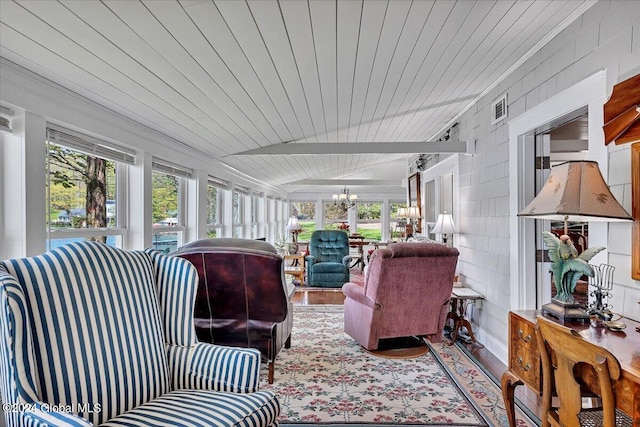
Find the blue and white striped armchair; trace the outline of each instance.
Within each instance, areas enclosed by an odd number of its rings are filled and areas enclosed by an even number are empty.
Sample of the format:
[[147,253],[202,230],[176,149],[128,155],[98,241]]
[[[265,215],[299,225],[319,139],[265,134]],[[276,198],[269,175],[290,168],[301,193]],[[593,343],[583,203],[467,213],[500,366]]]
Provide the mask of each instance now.
[[8,426],[264,426],[277,425],[280,404],[271,392],[259,390],[260,353],[256,350],[225,347],[197,342],[193,319],[193,309],[198,282],[195,267],[183,258],[165,256],[156,251],[125,251],[94,242],[82,242],[67,245],[39,256],[0,262],[0,373],[4,414]]

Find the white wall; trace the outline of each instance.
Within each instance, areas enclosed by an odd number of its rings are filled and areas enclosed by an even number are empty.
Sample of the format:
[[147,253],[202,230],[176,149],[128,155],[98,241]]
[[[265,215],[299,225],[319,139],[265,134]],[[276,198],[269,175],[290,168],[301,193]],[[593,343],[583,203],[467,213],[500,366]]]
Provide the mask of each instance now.
[[[611,93],[613,85],[640,72],[640,3],[635,1],[600,1],[557,36],[464,114],[459,121],[461,140],[476,140],[476,155],[460,157],[458,226],[461,233],[457,237],[457,244],[461,252],[458,269],[466,284],[487,297],[477,319],[479,340],[506,363],[508,335],[507,323],[512,284],[510,280],[510,219],[517,214],[510,207],[510,181],[517,178],[509,174],[509,121],[603,69],[606,73],[607,97]],[[615,311],[635,319],[640,319],[640,282],[630,279],[631,225],[627,223],[608,225],[608,262],[616,267],[612,303]],[[599,162],[608,172],[605,176],[616,198],[631,212],[630,148],[628,144],[624,146],[608,146]],[[491,125],[490,104],[504,92],[508,93],[508,119],[495,125]]]

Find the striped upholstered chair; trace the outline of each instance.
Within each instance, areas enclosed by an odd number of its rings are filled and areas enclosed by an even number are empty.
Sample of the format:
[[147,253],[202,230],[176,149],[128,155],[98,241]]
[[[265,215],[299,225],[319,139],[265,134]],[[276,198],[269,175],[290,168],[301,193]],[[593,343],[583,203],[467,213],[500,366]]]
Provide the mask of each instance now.
[[194,328],[193,309],[198,280],[195,268],[186,260],[150,251],[123,251],[93,241],[70,244],[36,257],[10,260],[0,263],[0,375],[7,426],[275,426],[280,404],[272,393],[258,391],[260,354],[256,349],[236,349],[197,342]]

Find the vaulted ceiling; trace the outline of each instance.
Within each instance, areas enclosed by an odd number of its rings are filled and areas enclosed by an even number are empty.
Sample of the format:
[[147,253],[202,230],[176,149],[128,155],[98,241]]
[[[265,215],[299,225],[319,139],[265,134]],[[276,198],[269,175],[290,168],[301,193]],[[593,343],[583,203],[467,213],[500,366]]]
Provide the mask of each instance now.
[[[407,156],[420,151],[405,143],[433,141],[470,105],[504,78],[509,72],[592,5],[593,1],[571,0],[477,0],[309,0],[77,1],[0,1],[0,55],[98,103],[186,143],[204,154],[287,191],[300,191],[338,179],[374,178],[400,181],[405,176]],[[289,154],[300,151],[299,143],[315,153],[312,143],[325,154]],[[352,143],[363,144],[354,154]]]

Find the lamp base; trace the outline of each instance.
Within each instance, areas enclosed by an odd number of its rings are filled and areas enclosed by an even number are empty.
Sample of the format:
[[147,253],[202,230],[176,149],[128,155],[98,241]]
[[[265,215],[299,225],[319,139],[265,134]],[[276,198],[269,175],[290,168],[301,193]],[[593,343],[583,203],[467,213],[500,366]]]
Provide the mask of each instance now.
[[565,303],[552,298],[550,303],[543,305],[542,310],[542,314],[548,314],[557,318],[562,322],[569,321],[574,321],[585,322],[589,321],[589,316],[585,309],[579,306],[579,304],[573,303]]

